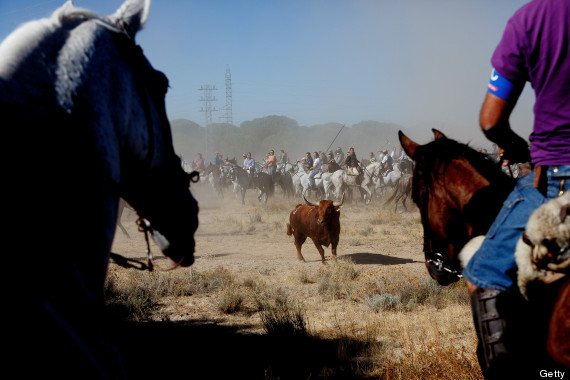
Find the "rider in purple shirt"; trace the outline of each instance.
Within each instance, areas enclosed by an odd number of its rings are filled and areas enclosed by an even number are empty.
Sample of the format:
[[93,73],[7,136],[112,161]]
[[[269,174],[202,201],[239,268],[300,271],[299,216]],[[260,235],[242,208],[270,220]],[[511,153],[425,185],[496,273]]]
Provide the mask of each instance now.
[[508,21],[504,34],[491,59],[494,70],[493,77],[499,76],[512,84],[514,88],[508,99],[515,102],[525,82],[530,81],[536,96],[534,108],[535,117],[533,131],[530,136],[532,163],[536,165],[567,165],[570,161],[570,103],[568,95],[570,91],[570,43],[569,39],[570,17],[567,0],[555,0],[551,1],[533,1],[524,6]]
[[[531,162],[535,171],[520,178],[488,232],[482,245],[463,270],[470,293],[475,325],[479,340],[478,356],[485,378],[516,378],[537,377],[540,369],[554,368],[546,355],[545,345],[549,312],[553,308],[549,295],[556,294],[560,281],[541,294],[539,306],[522,298],[516,283],[517,266],[514,257],[516,243],[522,235],[530,214],[542,204],[570,189],[570,0],[533,0],[518,10],[507,23],[504,34],[491,59],[493,70],[480,117],[481,127],[486,136],[504,150],[503,158],[513,162]],[[531,83],[536,96],[533,132],[530,136],[531,148],[529,153],[527,142],[512,130],[509,123],[509,117],[527,80]],[[518,369],[521,373],[515,374],[513,369]]]

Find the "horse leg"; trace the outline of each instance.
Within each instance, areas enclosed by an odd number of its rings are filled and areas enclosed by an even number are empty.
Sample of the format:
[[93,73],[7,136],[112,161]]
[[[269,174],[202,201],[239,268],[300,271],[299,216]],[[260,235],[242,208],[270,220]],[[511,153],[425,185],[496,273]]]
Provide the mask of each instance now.
[[118,215],[117,221],[117,225],[125,235],[129,238],[130,238],[130,236],[124,227],[121,222],[122,215],[126,205],[125,201],[121,198],[119,202]]
[[361,192],[361,193],[364,197],[364,204],[366,205],[370,204],[371,198],[371,192],[367,186],[366,185],[364,186],[360,186]]
[[397,207],[398,203],[401,198],[403,194],[399,192],[399,188],[398,191],[397,189],[398,193],[395,198],[394,203],[395,201],[395,211],[394,209],[395,213],[397,211]]

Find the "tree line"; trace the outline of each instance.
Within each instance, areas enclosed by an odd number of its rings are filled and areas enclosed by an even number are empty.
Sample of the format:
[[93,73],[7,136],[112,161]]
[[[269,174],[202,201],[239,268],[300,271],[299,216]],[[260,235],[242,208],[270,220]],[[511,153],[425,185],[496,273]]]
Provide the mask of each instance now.
[[272,115],[241,123],[239,127],[229,123],[215,123],[203,127],[192,121],[184,119],[171,120],[175,150],[187,161],[195,161],[197,153],[202,153],[207,165],[217,151],[226,158],[236,158],[240,162],[243,153],[251,152],[255,160],[262,161],[269,149],[274,149],[277,156],[283,148],[292,161],[299,159],[307,152],[334,150],[340,146],[345,153],[350,147],[354,147],[358,158],[368,158],[370,151],[375,153],[380,149],[390,149],[395,146],[399,147],[398,130],[406,130],[397,124],[372,121],[363,121],[351,126],[335,123],[320,124],[308,127],[299,125],[296,121],[285,116],[278,116]]

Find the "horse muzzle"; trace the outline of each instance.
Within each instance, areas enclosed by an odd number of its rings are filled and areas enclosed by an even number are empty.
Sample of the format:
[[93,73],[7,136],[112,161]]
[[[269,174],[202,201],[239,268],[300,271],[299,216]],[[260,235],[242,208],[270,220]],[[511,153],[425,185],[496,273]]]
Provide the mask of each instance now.
[[448,264],[441,254],[437,253],[430,252],[426,252],[426,266],[431,277],[437,281],[440,285],[445,286],[458,281],[461,277],[462,279],[461,271],[453,268]]
[[169,266],[173,269],[179,266],[184,267],[191,266],[194,262],[194,257],[195,243],[193,238],[189,239],[185,239],[185,244],[171,244],[167,238],[158,231],[155,230],[151,232],[152,239],[162,252],[170,261]]

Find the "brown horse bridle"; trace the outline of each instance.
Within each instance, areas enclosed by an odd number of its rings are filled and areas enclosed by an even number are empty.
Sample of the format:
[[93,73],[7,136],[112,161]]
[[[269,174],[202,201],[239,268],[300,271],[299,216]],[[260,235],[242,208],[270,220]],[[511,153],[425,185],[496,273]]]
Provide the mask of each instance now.
[[[449,259],[443,256],[440,252],[436,252],[431,249],[431,240],[430,235],[431,229],[429,225],[429,216],[428,212],[429,198],[429,192],[428,187],[423,183],[420,190],[422,202],[421,213],[421,217],[423,229],[423,246],[424,256],[431,276],[438,280],[441,285],[446,285],[457,281],[462,278],[461,269],[454,265],[452,263]],[[422,178],[424,175],[423,171],[419,169],[416,169],[416,174]]]

